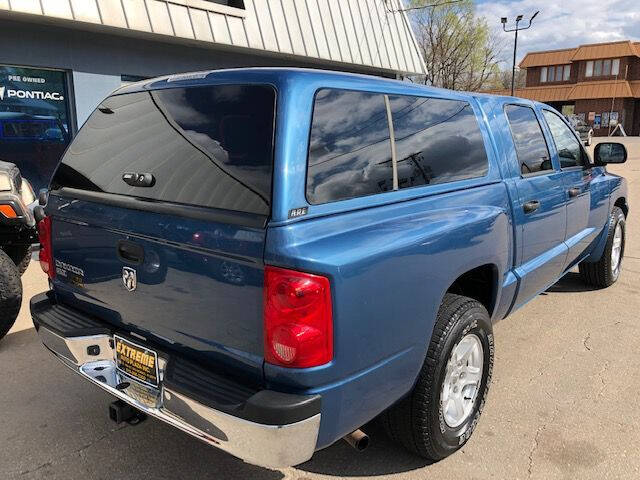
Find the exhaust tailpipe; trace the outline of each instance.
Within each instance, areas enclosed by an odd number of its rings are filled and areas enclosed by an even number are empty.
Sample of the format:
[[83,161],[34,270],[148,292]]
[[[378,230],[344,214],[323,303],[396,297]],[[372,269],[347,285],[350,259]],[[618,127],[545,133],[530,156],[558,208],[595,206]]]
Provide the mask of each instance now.
[[359,429],[351,433],[343,437],[343,438],[348,444],[354,448],[359,451],[364,451],[369,445],[369,436],[365,433]]

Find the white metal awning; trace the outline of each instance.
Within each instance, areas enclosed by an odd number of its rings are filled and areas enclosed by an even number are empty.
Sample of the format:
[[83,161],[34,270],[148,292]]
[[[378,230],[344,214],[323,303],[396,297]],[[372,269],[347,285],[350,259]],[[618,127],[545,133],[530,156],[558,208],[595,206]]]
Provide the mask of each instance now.
[[314,59],[327,64],[353,64],[401,74],[422,74],[426,71],[408,19],[399,0],[246,0],[237,3],[245,8],[232,7],[206,0],[0,0],[0,11],[37,15],[66,22],[77,22],[78,28],[85,24],[112,27],[159,36],[190,40],[206,44],[251,50],[255,53],[269,52],[273,55]]

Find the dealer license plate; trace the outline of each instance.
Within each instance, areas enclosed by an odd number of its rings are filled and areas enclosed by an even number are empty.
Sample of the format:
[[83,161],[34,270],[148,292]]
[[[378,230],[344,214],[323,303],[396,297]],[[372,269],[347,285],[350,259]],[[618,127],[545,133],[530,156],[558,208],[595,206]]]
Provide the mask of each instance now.
[[137,380],[152,386],[158,386],[158,370],[157,353],[147,348],[120,337],[114,335],[116,363],[116,366],[120,371]]

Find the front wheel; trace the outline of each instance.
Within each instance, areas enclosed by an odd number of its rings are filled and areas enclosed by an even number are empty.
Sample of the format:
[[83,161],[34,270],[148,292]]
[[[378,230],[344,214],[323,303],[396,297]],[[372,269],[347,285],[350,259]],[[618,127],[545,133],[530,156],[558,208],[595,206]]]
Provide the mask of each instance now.
[[601,288],[605,288],[610,286],[618,280],[621,270],[622,262],[624,255],[626,224],[626,219],[623,211],[618,207],[614,207],[609,219],[607,238],[604,253],[598,262],[592,263],[583,262],[579,264],[579,272],[584,282],[595,287]]
[[402,400],[381,415],[381,421],[390,438],[416,454],[431,460],[440,460],[460,449],[469,439],[479,419],[487,396],[492,374],[494,358],[494,345],[491,320],[484,306],[473,299],[455,294],[446,294],[440,307],[427,355],[414,389]]
[[22,298],[22,286],[19,272],[16,266],[9,256],[0,248],[0,339],[6,335],[13,325],[18,315],[20,309]]

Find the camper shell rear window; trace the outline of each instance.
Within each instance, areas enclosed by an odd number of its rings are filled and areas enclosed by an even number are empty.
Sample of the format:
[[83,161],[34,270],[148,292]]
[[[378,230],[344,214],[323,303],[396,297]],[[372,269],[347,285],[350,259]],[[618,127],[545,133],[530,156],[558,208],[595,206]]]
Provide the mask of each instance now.
[[[54,190],[64,187],[160,201],[265,215],[270,214],[276,91],[271,85],[211,85],[138,92],[111,96],[93,112],[63,157],[50,186]],[[152,181],[143,186],[132,185],[124,180],[125,174],[151,174]]]

